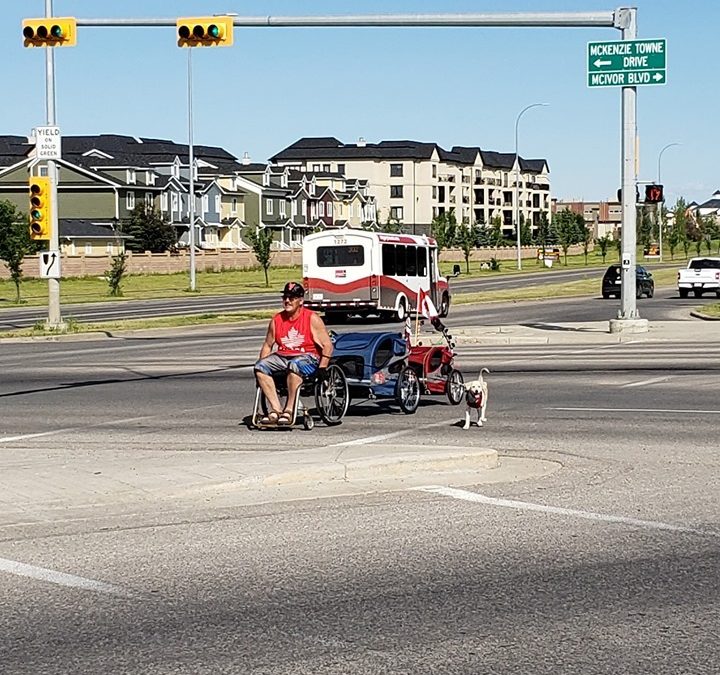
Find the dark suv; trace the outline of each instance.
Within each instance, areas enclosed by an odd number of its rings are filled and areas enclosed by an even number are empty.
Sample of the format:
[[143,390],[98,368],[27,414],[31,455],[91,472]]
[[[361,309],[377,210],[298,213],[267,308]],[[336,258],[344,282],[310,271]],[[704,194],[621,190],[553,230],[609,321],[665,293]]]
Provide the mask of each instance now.
[[[609,267],[605,273],[602,280],[602,297],[606,299],[612,296],[620,297],[621,287],[621,268],[619,264],[614,264]],[[654,293],[654,281],[650,272],[643,267],[638,265],[636,268],[636,297],[641,298],[644,294],[649,298],[653,297]]]

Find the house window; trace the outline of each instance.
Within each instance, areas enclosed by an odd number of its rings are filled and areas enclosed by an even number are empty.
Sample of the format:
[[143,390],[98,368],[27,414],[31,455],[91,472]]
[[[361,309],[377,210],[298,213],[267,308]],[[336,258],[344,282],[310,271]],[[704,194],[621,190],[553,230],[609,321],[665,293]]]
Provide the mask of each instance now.
[[393,206],[390,210],[390,214],[391,218],[396,219],[394,220],[402,221],[403,217],[403,207]]
[[106,242],[106,254],[111,255],[112,255],[113,251],[113,247],[112,243],[108,242],[107,244]]
[[150,185],[154,185],[155,183],[155,174],[152,172],[148,171],[147,173],[146,171],[146,184]]
[[270,182],[270,176],[267,172],[263,174],[263,178],[262,183],[265,187],[269,186]]
[[179,206],[178,193],[173,192],[172,195],[171,199],[172,207],[172,211],[174,212],[178,211]]
[[312,170],[318,172],[320,171],[320,164],[313,164],[312,166]]
[[403,198],[403,185],[390,185],[390,198]]
[[93,252],[93,248],[91,243],[86,243],[84,247],[85,256],[86,255],[92,255]]
[[161,200],[160,198],[161,205],[161,209],[163,212],[168,210],[168,197],[167,193],[163,192],[161,195]]
[[291,216],[293,217],[297,216],[297,201],[293,200],[291,203]]
[[153,198],[153,194],[149,192],[145,193],[145,202],[148,207],[152,207],[153,205],[154,200]]
[[126,195],[126,206],[128,210],[131,210],[135,208],[135,196],[134,192],[127,192]]
[[284,200],[279,201],[279,206],[280,214],[282,217],[286,217],[286,201]]
[[307,200],[303,199],[302,202],[302,213],[303,217],[306,216],[307,212]]
[[220,195],[215,195],[215,212],[219,214],[221,213],[221,199]]
[[324,217],[325,213],[324,202],[320,201],[318,205],[318,209],[319,217]]
[[273,204],[272,199],[266,199],[266,212],[269,216],[273,214]]
[[337,166],[337,172],[343,174],[345,173],[345,164],[343,163],[338,163]]
[[209,209],[209,199],[208,195],[204,195],[202,196],[201,205],[201,209],[203,213],[206,213]]
[[437,178],[437,165],[433,164],[432,167],[432,176],[433,178]]
[[390,164],[390,177],[403,177],[403,164]]
[[176,164],[172,166],[172,176],[176,178],[179,178],[180,172],[180,168],[178,164]]
[[326,172],[330,172],[330,164],[323,164],[323,171]]
[[327,216],[332,217],[333,213],[333,206],[332,202],[328,202],[327,205]]
[[432,199],[437,199],[437,186],[432,186]]
[[237,198],[232,198],[231,205],[231,214],[234,215],[237,213],[237,205],[238,201]]
[[125,181],[129,184],[135,184],[136,182],[136,172],[133,170],[127,170],[126,174],[127,181]]

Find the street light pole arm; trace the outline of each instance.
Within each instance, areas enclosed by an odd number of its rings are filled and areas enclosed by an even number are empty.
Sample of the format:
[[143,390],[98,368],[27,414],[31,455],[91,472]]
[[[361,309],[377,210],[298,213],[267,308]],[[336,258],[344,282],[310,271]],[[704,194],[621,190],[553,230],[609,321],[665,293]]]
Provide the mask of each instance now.
[[681,145],[681,143],[673,142],[675,143],[670,143],[664,146],[661,150],[659,154],[658,159],[657,183],[661,185],[661,159],[664,153],[668,148]]

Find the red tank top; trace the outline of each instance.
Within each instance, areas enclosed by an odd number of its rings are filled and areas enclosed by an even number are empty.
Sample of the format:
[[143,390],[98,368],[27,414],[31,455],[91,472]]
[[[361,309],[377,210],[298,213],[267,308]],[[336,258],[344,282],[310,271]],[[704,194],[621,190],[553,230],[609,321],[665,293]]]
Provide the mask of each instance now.
[[278,353],[285,356],[295,356],[303,354],[313,355],[319,357],[318,349],[313,339],[311,325],[311,318],[314,312],[302,307],[297,317],[292,320],[288,319],[284,311],[277,314],[273,317],[276,344],[278,345]]

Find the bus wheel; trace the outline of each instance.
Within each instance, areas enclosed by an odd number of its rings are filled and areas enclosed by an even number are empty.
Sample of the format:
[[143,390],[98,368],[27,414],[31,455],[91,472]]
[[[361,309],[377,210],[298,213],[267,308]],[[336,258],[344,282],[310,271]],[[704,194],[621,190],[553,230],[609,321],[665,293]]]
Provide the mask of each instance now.
[[443,318],[447,317],[449,313],[450,301],[448,294],[443,293],[440,305],[438,312],[440,317]]
[[405,299],[404,298],[399,301],[398,307],[395,313],[395,319],[400,322],[404,322],[407,316],[407,308]]

